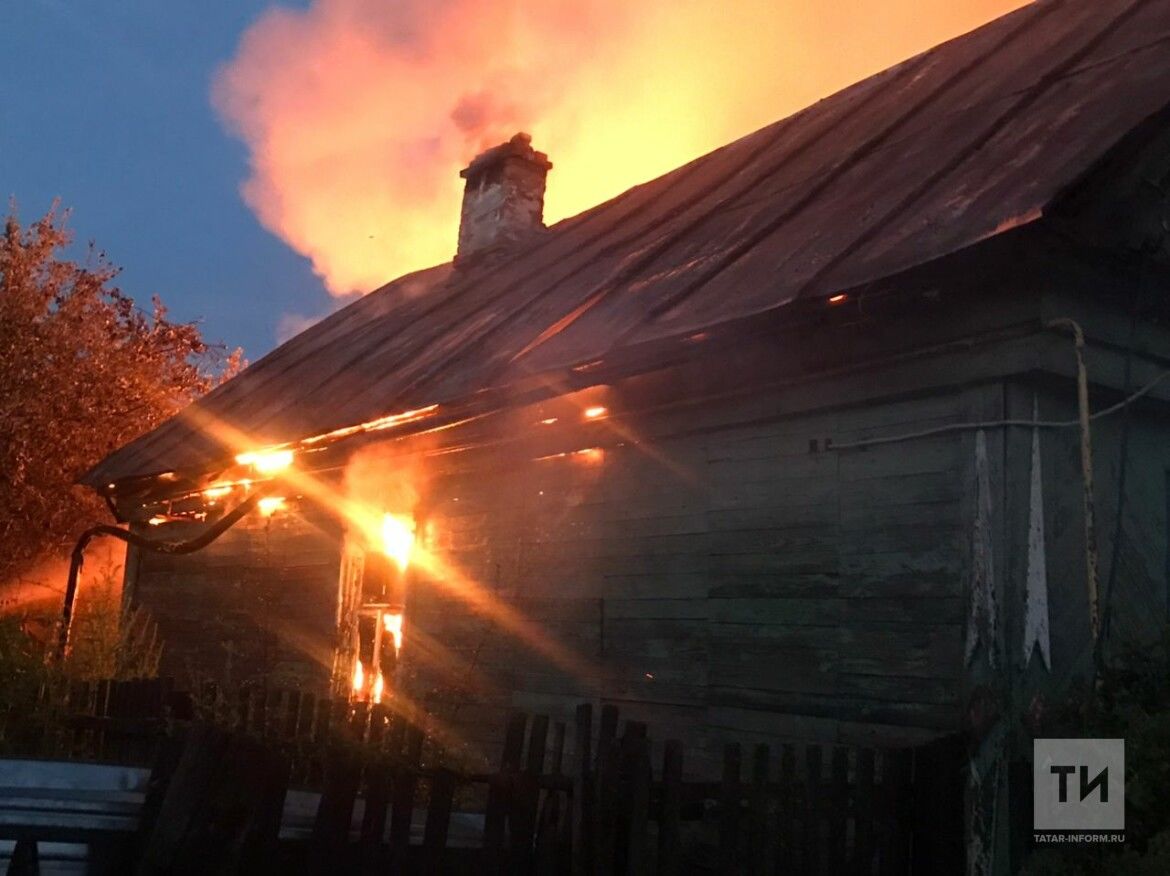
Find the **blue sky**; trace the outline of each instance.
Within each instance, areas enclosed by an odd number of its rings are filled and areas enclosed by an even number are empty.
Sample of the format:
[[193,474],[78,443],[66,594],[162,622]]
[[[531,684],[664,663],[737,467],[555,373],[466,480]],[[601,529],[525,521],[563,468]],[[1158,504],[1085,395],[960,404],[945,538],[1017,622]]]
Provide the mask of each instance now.
[[335,306],[306,260],[262,228],[237,193],[248,168],[245,146],[225,133],[209,103],[209,84],[215,67],[230,57],[244,28],[269,4],[260,0],[118,0],[3,0],[0,29],[0,196],[16,198],[23,221],[35,220],[56,198],[72,211],[70,226],[81,244],[93,239],[123,271],[120,287],[143,303],[157,292],[177,319],[201,320],[206,338],[241,347],[252,361],[274,346],[277,319],[282,312],[319,313]]

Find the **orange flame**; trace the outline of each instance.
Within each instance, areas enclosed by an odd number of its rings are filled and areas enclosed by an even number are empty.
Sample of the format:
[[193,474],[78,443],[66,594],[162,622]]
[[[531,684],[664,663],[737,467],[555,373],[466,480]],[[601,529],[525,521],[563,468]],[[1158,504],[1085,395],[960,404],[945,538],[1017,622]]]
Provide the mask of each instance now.
[[400,571],[405,571],[409,564],[415,541],[415,522],[411,517],[388,513],[383,516],[381,530],[382,546],[383,552],[396,563]]
[[384,692],[384,680],[382,672],[380,670],[376,676],[374,681],[372,693],[372,698],[375,703],[380,703],[382,700]]
[[251,465],[259,474],[273,474],[284,470],[292,464],[295,453],[290,449],[277,450],[253,451],[238,454],[234,460],[240,465]]
[[355,662],[355,666],[352,679],[352,685],[354,692],[359,692],[363,690],[364,686],[364,668],[360,659]]
[[260,513],[266,517],[273,515],[277,511],[283,509],[286,505],[286,501],[284,497],[279,497],[272,496],[262,498],[258,501],[257,506]]
[[404,617],[401,612],[383,614],[384,630],[392,636],[393,643],[396,655],[400,653],[403,641],[403,627]]

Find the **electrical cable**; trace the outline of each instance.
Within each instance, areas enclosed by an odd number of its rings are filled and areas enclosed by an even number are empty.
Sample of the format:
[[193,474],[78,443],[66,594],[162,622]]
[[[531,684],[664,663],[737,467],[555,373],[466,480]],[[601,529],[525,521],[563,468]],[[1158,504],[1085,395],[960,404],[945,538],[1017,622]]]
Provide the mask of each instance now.
[[[1064,421],[1040,421],[1016,419],[1008,419],[971,423],[957,423],[916,432],[840,444],[834,443],[826,445],[826,450],[835,451],[845,451],[863,449],[873,446],[896,443],[947,434],[1007,427],[1038,428],[1069,428],[1081,425],[1080,418],[1074,420]],[[1164,372],[1125,399],[1090,415],[1090,419],[1094,420],[1111,415],[1123,409],[1149,393],[1170,376],[1170,370]]]

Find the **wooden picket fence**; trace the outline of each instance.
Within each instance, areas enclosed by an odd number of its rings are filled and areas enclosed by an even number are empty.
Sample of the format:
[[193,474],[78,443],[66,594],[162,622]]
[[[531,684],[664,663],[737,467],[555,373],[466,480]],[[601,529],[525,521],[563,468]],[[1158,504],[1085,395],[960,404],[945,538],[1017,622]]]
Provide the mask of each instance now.
[[[559,873],[894,874],[962,871],[960,749],[955,739],[912,750],[760,744],[746,751],[737,743],[725,744],[720,781],[685,781],[685,750],[677,740],[654,746],[645,723],[621,720],[617,706],[604,705],[596,722],[592,705],[580,704],[571,725],[517,712],[509,716],[498,770],[474,773],[456,765],[420,721],[384,706],[319,700],[297,691],[244,688],[228,696],[211,686],[194,695],[176,692],[167,680],[78,685],[68,693],[73,712],[53,741],[71,754],[158,765],[157,742],[199,718],[263,743],[293,786],[319,788],[320,800],[308,840],[280,843],[281,872]],[[483,814],[478,841],[451,842],[452,815],[461,808]],[[411,831],[422,817],[421,843]]]

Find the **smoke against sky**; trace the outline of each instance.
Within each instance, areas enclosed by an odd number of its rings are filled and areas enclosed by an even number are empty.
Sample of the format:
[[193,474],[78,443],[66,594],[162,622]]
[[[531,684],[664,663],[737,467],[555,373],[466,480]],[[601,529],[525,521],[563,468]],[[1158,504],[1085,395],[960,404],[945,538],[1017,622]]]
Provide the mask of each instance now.
[[264,226],[308,258],[333,295],[366,292],[409,270],[449,260],[454,253],[461,196],[460,168],[479,151],[525,129],[553,162],[546,202],[547,222],[574,214],[792,112],[855,81],[1019,6],[1022,0],[846,0],[831,5],[811,0],[741,0],[717,5],[705,0],[430,0],[316,0],[304,11],[273,7],[246,29],[235,55],[215,76],[211,100],[225,123],[249,147],[251,171],[241,193]]

